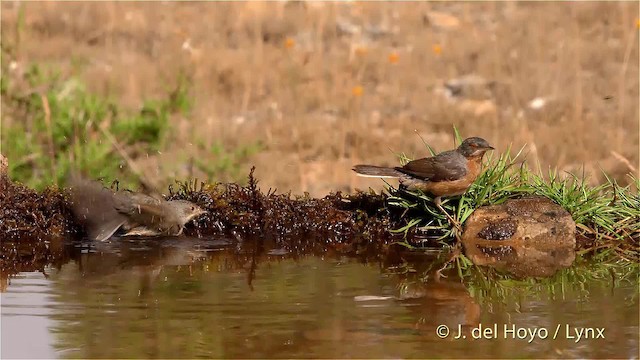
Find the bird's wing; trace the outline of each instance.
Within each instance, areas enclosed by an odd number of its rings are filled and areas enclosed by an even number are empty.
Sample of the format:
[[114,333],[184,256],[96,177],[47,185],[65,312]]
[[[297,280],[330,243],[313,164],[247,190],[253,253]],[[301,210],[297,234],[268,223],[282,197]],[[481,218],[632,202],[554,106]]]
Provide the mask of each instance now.
[[121,192],[114,196],[115,208],[117,212],[128,217],[130,223],[156,228],[162,225],[167,219],[167,212],[166,201],[157,199],[141,193],[129,192]]
[[72,210],[78,222],[86,229],[87,233],[91,239],[99,241],[105,240],[112,236],[126,221],[126,217],[114,209],[114,194],[110,190],[103,187],[101,183],[85,179],[73,173],[67,181],[69,186],[69,192],[72,206]]
[[116,193],[114,197],[114,208],[120,213],[128,216],[139,214],[143,212],[147,212],[158,215],[157,213],[161,207],[162,201],[141,193],[137,193],[128,191],[121,191],[123,192]]
[[461,178],[467,174],[466,158],[454,150],[441,153],[433,157],[425,158],[414,160],[401,167],[395,168],[399,171],[418,178],[435,182],[456,180]]

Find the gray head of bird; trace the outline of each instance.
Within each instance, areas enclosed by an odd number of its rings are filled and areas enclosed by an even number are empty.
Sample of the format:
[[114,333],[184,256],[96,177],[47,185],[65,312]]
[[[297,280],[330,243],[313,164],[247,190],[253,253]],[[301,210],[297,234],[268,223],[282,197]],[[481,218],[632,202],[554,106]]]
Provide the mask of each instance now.
[[463,156],[468,157],[474,157],[483,156],[486,151],[494,149],[486,140],[478,137],[472,137],[464,140],[458,148],[458,150]]
[[208,212],[197,205],[189,201],[183,200],[175,200],[169,202],[176,213],[178,218],[182,225],[186,224],[195,218]]

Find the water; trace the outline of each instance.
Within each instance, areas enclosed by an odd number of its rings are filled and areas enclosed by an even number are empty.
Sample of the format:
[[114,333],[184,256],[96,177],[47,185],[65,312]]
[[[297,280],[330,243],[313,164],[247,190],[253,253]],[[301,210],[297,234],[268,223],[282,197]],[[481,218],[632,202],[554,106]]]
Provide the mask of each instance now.
[[[97,247],[77,246],[65,251],[64,260],[45,267],[43,272],[21,272],[12,276],[1,294],[2,308],[1,358],[317,358],[548,357],[638,357],[638,283],[604,279],[586,281],[581,285],[563,284],[564,291],[551,291],[544,281],[527,286],[509,286],[508,282],[480,285],[482,281],[462,282],[452,274],[438,282],[430,276],[424,283],[419,260],[414,272],[406,272],[406,267],[389,269],[384,261],[341,256],[337,254],[313,255],[294,254],[282,249],[264,249],[256,257],[255,246],[239,247],[224,241],[169,241],[106,243]],[[577,340],[574,330],[593,328],[592,338],[598,335],[596,328],[601,328],[605,338]],[[451,333],[444,339],[437,337],[436,328],[445,324]],[[527,331],[538,331],[531,342],[530,333],[519,339]],[[463,336],[456,340],[460,326]],[[482,333],[485,339],[472,339]]]

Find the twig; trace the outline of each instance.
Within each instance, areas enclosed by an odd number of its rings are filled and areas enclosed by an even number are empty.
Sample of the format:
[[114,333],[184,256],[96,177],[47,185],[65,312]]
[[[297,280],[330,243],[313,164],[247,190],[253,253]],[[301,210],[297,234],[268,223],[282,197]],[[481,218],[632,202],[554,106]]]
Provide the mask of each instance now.
[[[626,90],[627,78],[626,74],[629,63],[630,57],[635,43],[637,43],[635,31],[629,35],[625,50],[622,67],[620,69],[620,77],[618,91],[618,125],[620,129],[624,128],[623,122],[625,109],[624,109],[626,98]],[[623,138],[624,134],[621,132],[617,132],[616,136],[617,138],[616,140],[617,148],[620,149],[623,143]]]
[[104,124],[99,127],[102,132],[112,144],[116,150],[127,163],[128,166],[138,179],[143,186],[154,191],[154,193],[157,188],[156,184],[146,177],[140,170],[137,165],[134,161],[126,152],[123,148],[118,142],[116,138],[111,134]]
[[40,94],[41,99],[44,112],[44,118],[46,126],[47,126],[48,144],[49,155],[51,160],[51,175],[55,183],[57,183],[55,153],[52,130],[51,119],[51,113],[49,103],[47,98],[44,94]]
[[625,157],[617,152],[612,150],[611,153],[611,155],[617,159],[619,161],[626,165],[631,172],[635,173],[637,170],[629,160]]

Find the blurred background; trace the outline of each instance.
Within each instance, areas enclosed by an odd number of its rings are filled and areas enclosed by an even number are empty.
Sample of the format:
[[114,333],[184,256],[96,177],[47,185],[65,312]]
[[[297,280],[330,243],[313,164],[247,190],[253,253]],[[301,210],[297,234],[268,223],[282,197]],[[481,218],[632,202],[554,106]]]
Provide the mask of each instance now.
[[80,168],[88,177],[119,180],[131,186],[145,182],[163,190],[174,180],[243,181],[254,164],[261,188],[322,196],[332,191],[383,187],[381,180],[357,178],[350,168],[359,162],[394,166],[399,152],[413,158],[429,155],[422,139],[439,151],[453,148],[453,125],[465,136],[482,136],[503,153],[512,143],[514,153],[524,146],[528,165],[546,172],[549,167],[582,175],[583,169],[593,183],[604,181],[600,168],[625,185],[629,173],[639,175],[639,4],[635,2],[533,3],[529,2],[471,3],[438,2],[404,3],[310,2],[296,1],[220,3],[136,2],[1,2],[1,69],[2,115],[0,151],[9,159],[10,177],[36,188],[63,182],[68,170]]

